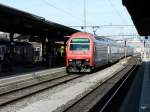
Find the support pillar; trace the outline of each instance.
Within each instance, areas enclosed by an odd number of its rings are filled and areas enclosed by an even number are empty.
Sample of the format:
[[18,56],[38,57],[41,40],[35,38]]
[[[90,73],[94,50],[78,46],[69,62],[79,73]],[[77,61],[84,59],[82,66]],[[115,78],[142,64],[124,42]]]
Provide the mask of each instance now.
[[10,33],[10,42],[14,42],[14,33]]
[[46,50],[45,52],[46,46],[46,38],[42,38],[41,36],[42,40],[42,62],[46,62]]
[[47,50],[48,52],[48,63],[49,67],[51,67],[55,65],[55,60],[56,62],[55,58],[56,60],[54,53],[55,53],[54,48],[55,50],[54,46],[55,48],[54,43],[54,41],[50,40],[48,40]]
[[14,33],[10,33],[9,38],[10,36],[10,52],[13,53],[14,51]]

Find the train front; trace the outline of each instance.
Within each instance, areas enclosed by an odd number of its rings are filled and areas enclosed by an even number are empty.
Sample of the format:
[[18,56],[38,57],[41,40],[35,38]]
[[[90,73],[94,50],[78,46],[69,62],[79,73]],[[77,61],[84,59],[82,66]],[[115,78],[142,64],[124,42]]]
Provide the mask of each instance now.
[[66,49],[66,71],[69,72],[91,72],[91,71],[93,67],[93,48],[92,35],[88,33],[80,32],[78,33],[73,34],[69,40],[68,41]]

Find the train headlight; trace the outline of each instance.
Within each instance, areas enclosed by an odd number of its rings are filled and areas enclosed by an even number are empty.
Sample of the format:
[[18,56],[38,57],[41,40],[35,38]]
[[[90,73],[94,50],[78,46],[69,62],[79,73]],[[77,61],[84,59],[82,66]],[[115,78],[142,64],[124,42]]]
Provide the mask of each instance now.
[[69,61],[72,61],[72,59],[69,59]]
[[89,59],[84,60],[87,62],[89,62]]

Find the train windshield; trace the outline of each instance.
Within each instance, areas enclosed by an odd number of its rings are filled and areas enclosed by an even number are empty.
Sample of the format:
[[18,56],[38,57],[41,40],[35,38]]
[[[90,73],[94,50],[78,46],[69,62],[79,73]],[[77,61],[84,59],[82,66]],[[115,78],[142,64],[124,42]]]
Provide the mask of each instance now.
[[87,38],[75,38],[71,40],[70,46],[70,50],[89,50],[90,48],[90,40]]

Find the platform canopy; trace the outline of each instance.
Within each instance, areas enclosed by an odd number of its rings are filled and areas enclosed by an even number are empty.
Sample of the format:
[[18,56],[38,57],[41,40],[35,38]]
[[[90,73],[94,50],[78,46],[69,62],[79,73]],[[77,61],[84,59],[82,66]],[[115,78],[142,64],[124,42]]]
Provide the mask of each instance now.
[[37,16],[20,10],[0,4],[0,31],[12,33],[16,33],[28,35],[43,36],[45,36],[49,38],[64,38],[64,36],[69,35],[78,31],[78,30],[70,28],[66,26],[49,21],[46,20],[42,17]]
[[149,0],[122,0],[124,7],[125,5],[129,13],[130,14],[133,21],[137,29],[138,33],[142,36],[150,35],[150,7],[149,9],[150,5]]

